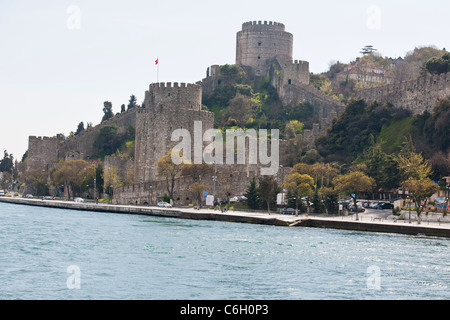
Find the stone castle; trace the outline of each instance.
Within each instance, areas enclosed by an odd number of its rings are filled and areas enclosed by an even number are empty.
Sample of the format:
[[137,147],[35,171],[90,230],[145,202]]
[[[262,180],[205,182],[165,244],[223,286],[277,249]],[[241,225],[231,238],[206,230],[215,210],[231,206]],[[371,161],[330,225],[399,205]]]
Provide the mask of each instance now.
[[[166,192],[166,180],[157,174],[155,163],[177,143],[170,140],[174,129],[186,129],[193,133],[194,121],[201,121],[203,132],[214,127],[214,113],[202,109],[202,94],[209,94],[217,87],[226,83],[220,75],[220,65],[212,65],[207,72],[207,77],[194,84],[176,83],[158,83],[150,84],[142,107],[129,110],[84,131],[68,140],[62,141],[54,137],[29,137],[28,168],[48,170],[60,159],[82,159],[91,160],[96,153],[93,142],[100,129],[106,125],[115,124],[123,130],[127,126],[135,127],[135,146],[134,159],[117,159],[112,156],[105,157],[104,167],[113,166],[123,175],[132,172],[133,183],[115,188],[113,202],[119,204],[155,204]],[[309,85],[309,63],[305,61],[293,60],[293,35],[285,31],[284,24],[268,21],[254,21],[244,23],[236,38],[236,64],[242,67],[251,80],[268,79],[278,92],[283,105],[307,101],[312,104],[320,116],[320,122],[313,125],[313,130],[305,130],[303,135],[299,135],[300,143],[306,148],[314,147],[314,138],[324,133],[334,118],[345,109],[342,104]],[[449,75],[439,76],[417,82],[424,94],[416,94],[417,99],[411,98],[418,89],[412,84],[405,84],[394,88],[389,86],[361,91],[359,96],[369,100],[392,101],[397,102],[418,112],[426,106],[433,105],[436,99],[450,94]],[[241,195],[246,191],[250,178],[259,176],[258,165],[242,164],[231,167],[226,165],[215,165],[215,175],[223,178],[214,184],[211,175],[203,181],[210,195],[214,188],[217,198],[224,198],[226,194],[232,192],[231,196]],[[184,205],[192,202],[192,197],[187,190],[192,181],[190,177],[179,177],[175,188],[176,204]],[[281,140],[280,151],[280,168],[275,176],[280,183],[289,171],[284,156],[286,152],[286,143]]]

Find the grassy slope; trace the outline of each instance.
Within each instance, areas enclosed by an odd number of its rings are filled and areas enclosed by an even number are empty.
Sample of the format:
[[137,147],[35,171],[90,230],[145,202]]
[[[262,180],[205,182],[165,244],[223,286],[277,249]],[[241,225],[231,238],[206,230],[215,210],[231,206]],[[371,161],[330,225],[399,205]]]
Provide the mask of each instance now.
[[413,118],[409,117],[393,122],[387,126],[385,125],[383,126],[379,135],[376,142],[382,142],[382,148],[384,152],[388,153],[392,153],[398,151],[401,145],[404,140],[405,136],[407,136],[411,133],[412,129],[412,124]]

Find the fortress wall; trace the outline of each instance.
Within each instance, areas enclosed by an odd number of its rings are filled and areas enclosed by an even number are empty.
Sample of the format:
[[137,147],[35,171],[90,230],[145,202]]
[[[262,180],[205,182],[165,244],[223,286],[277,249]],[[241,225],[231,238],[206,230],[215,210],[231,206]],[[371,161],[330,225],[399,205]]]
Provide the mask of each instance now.
[[293,51],[293,34],[284,31],[284,25],[276,22],[258,21],[243,23],[242,30],[237,33],[236,44],[236,64],[244,66],[248,66],[253,68],[256,76],[264,76],[266,73],[266,60],[272,59],[277,56],[280,60],[292,61]]
[[[153,205],[165,195],[163,194],[168,194],[167,189],[167,185],[165,179],[160,179],[149,182],[120,187],[114,189],[114,203],[121,204],[137,204],[143,204],[149,201]],[[227,178],[226,182],[216,181],[215,186],[215,194],[216,198],[226,198],[226,193],[229,188],[225,184],[231,184],[232,188],[230,191],[231,197],[236,196],[243,195],[248,187],[251,177],[257,177],[258,171],[253,171],[245,172],[237,170],[232,171]],[[193,182],[192,178],[184,176],[176,179],[174,191],[175,205],[187,205],[193,202],[193,195],[187,190]],[[202,181],[206,186],[206,190],[209,195],[213,195],[214,187],[212,176],[204,176]],[[224,165],[217,165],[217,175],[221,176],[221,171]]]
[[136,125],[136,114],[139,108],[133,108],[125,112],[120,113],[109,119],[101,123],[96,126],[86,129],[82,131],[78,134],[60,144],[58,151],[58,158],[65,158],[68,152],[76,152],[84,154],[84,157],[90,158],[96,154],[96,150],[93,145],[98,135],[100,129],[105,126],[115,124],[124,131],[128,125],[135,127]]
[[[105,156],[103,163],[103,169],[111,168],[111,167],[117,170],[117,175],[120,181],[126,184],[133,182],[133,178],[134,160],[125,157],[109,156]],[[109,186],[103,186],[106,188]]]
[[368,89],[361,90],[356,93],[357,97],[365,100],[370,103],[376,101],[380,103],[391,103],[397,107],[411,110],[413,114],[420,114],[427,110],[432,113],[432,108],[437,100],[444,97],[450,96],[450,73],[424,76],[417,79]]
[[28,152],[27,169],[40,169],[48,171],[51,165],[56,164],[58,160],[58,139],[55,137],[43,137],[29,136],[28,147]]
[[181,107],[196,110],[201,110],[202,89],[200,85],[174,82],[173,85],[170,81],[166,83],[156,83],[150,84],[149,91],[146,92],[144,103],[148,107],[172,107],[177,108]]
[[193,148],[194,121],[202,121],[202,135],[208,129],[213,128],[214,120],[214,114],[207,111],[201,110],[201,86],[192,84],[181,84],[181,86],[165,84],[166,85],[159,84],[157,85],[151,85],[149,90],[146,94],[145,104],[149,107],[139,110],[137,115],[136,124],[135,161],[134,173],[135,181],[139,181],[148,182],[156,179],[156,163],[163,156],[173,147],[179,143],[171,141],[172,133],[177,129],[187,129],[191,136],[191,144]]
[[283,85],[290,84],[302,84],[309,85],[309,79],[310,75],[309,70],[309,62],[305,61],[298,60],[290,61],[280,62],[282,69],[283,78],[282,83]]

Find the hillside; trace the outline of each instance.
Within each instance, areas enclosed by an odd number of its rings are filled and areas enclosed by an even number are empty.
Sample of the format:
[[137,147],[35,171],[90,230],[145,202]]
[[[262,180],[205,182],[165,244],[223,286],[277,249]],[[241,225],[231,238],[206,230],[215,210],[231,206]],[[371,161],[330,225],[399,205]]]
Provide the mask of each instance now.
[[326,162],[336,161],[350,164],[355,161],[360,163],[366,161],[371,150],[376,145],[380,146],[380,151],[387,155],[394,156],[399,153],[406,143],[410,143],[417,153],[421,153],[432,163],[434,172],[433,177],[437,180],[449,173],[450,167],[450,126],[450,97],[437,101],[431,113],[426,112],[420,115],[412,116],[409,111],[396,108],[389,104],[381,105],[377,103],[368,104],[363,100],[354,100],[348,104],[344,113],[333,122],[326,135],[316,140],[317,149]]

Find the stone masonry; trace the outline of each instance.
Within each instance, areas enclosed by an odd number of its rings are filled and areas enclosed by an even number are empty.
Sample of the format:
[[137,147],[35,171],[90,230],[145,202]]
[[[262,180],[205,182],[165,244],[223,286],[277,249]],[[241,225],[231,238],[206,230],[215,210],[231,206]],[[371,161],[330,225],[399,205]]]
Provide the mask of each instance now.
[[28,151],[27,169],[40,169],[48,172],[52,165],[56,164],[58,161],[58,139],[55,137],[43,137],[29,136]]
[[390,103],[399,108],[410,110],[414,115],[423,113],[426,110],[432,113],[432,108],[437,100],[441,98],[450,96],[450,73],[446,73],[439,75],[430,75],[421,77],[417,79],[363,90],[357,92],[356,96],[363,99],[370,103],[376,101],[380,103]]

